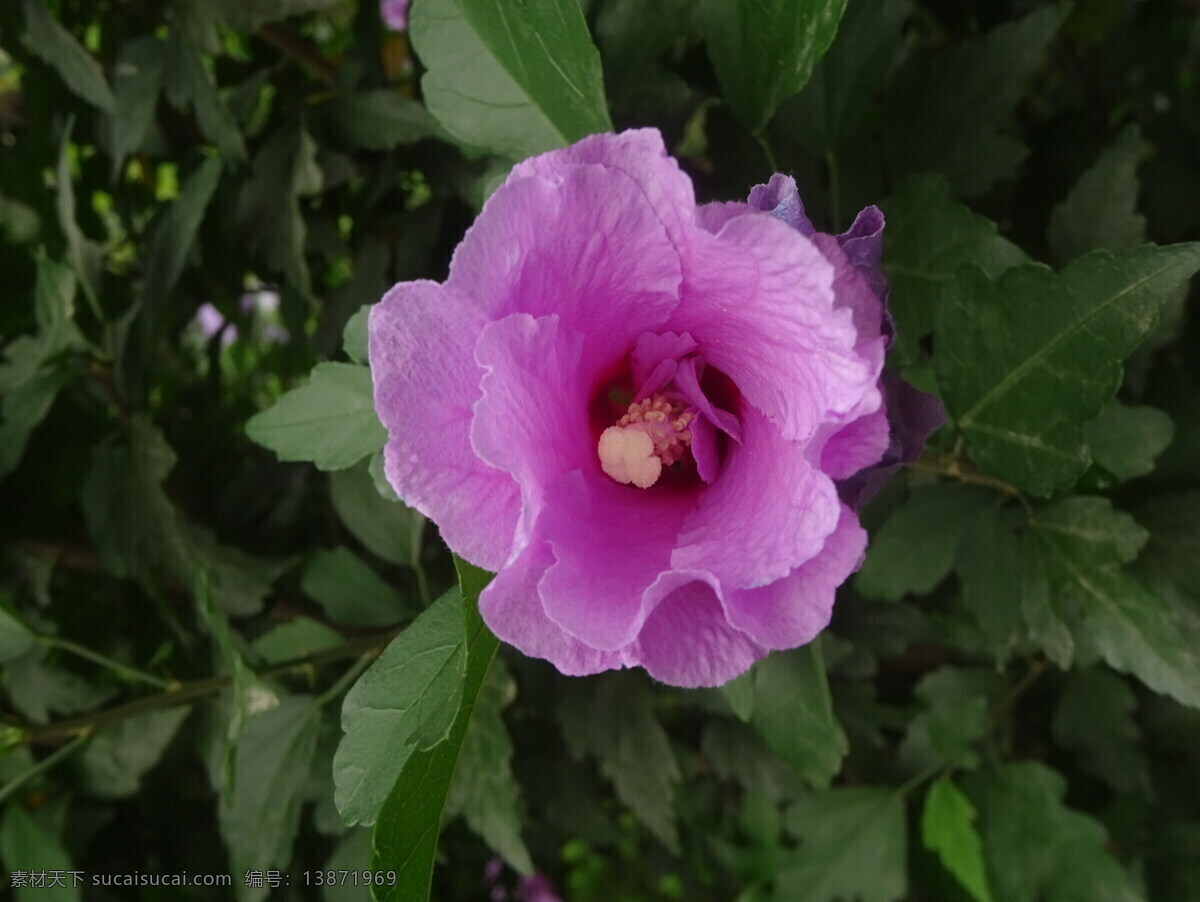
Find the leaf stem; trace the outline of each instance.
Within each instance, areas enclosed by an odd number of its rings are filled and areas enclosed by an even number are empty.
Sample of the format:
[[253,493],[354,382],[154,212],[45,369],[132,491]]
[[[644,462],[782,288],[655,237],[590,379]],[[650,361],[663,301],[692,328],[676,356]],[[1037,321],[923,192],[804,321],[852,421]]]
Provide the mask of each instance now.
[[90,739],[91,731],[83,729],[69,742],[35,763],[0,787],[0,802],[5,801],[29,780],[50,769],[62,760],[68,757],[83,744]]
[[69,640],[53,636],[40,636],[39,641],[48,647],[57,648],[110,670],[119,676],[131,681],[146,683],[162,690],[172,689],[176,684],[110,658]]
[[1019,501],[1028,512],[1032,513],[1032,507],[1022,492],[1014,486],[965,464],[957,457],[938,454],[927,454],[908,465],[913,469],[951,478],[963,483],[982,485],[998,491]]
[[[21,732],[21,740],[27,744],[50,743],[88,733],[152,710],[177,706],[219,692],[232,684],[233,676],[229,672],[189,682],[176,684],[164,692],[136,699],[99,711],[42,725],[6,722],[8,726]],[[260,678],[267,678],[314,667],[355,656],[376,657],[401,630],[391,630],[348,642],[343,645],[257,671],[255,675]]]
[[779,165],[771,146],[762,132],[755,132],[753,136],[763,151],[767,161],[773,173],[779,171]]

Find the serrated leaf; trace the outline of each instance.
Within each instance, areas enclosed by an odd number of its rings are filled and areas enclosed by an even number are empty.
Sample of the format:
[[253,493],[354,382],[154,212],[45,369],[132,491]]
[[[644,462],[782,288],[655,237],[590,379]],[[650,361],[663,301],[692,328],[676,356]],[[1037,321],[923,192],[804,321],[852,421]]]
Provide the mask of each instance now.
[[473,831],[518,872],[527,875],[533,874],[533,863],[522,839],[519,803],[520,790],[512,771],[513,745],[501,715],[516,695],[516,686],[505,668],[499,664],[493,664],[477,698],[469,726],[464,736],[446,804],[447,814],[461,813]]
[[370,551],[391,563],[403,564],[414,567],[418,565],[422,538],[426,521],[420,513],[398,501],[389,501],[377,491],[367,463],[362,462],[351,468],[335,472],[330,477],[332,501],[335,509],[344,524]]
[[1113,399],[1096,419],[1090,421],[1084,426],[1083,435],[1092,459],[1120,481],[1125,481],[1149,474],[1154,469],[1154,461],[1170,444],[1174,436],[1174,425],[1166,414],[1154,408],[1145,406],[1127,406]]
[[1053,715],[1051,729],[1057,743],[1075,753],[1084,767],[1118,791],[1148,791],[1150,786],[1146,760],[1140,746],[1141,732],[1133,717],[1137,702],[1135,695],[1123,679],[1099,667],[1070,672]]
[[612,674],[597,682],[594,693],[581,692],[564,696],[559,709],[559,717],[568,743],[577,757],[586,754],[596,759],[602,774],[612,781],[618,797],[669,848],[678,850],[678,833],[673,793],[681,775],[667,735],[654,713],[653,700],[644,681],[633,675]]
[[321,470],[340,470],[351,466],[382,448],[387,435],[375,412],[371,374],[367,368],[353,364],[327,362],[316,365],[307,385],[287,392],[270,408],[255,415],[246,423],[246,433],[254,441],[272,450],[284,461],[310,461]]
[[743,125],[752,133],[758,133],[767,125],[781,102],[800,91],[806,84],[814,67],[834,40],[848,0],[808,0],[804,2],[789,0],[701,0],[707,49],[725,97]]
[[183,183],[178,197],[173,203],[160,209],[148,247],[145,280],[142,288],[143,310],[141,326],[149,342],[153,340],[158,323],[170,309],[171,295],[195,246],[197,233],[219,182],[222,170],[221,159],[210,156]]
[[1145,242],[1146,221],[1144,217],[1136,213],[1139,186],[1137,170],[1144,143],[1138,125],[1129,125],[1077,181],[1066,198],[1053,209],[1047,235],[1051,250],[1058,261],[1067,262],[1095,248],[1113,251],[1126,250]]
[[799,849],[786,857],[776,877],[775,899],[779,902],[802,899],[806,902],[839,902],[850,899],[866,902],[897,902],[906,893],[906,866],[907,831],[902,799],[899,793],[888,787],[854,787],[835,789],[801,799],[785,814],[785,828],[799,840]]
[[908,594],[926,594],[947,576],[952,568],[956,549],[967,528],[995,499],[994,493],[979,487],[940,484],[915,489],[903,504],[895,510],[869,545],[866,560],[855,578],[855,588],[867,597],[896,601]]
[[382,627],[395,624],[406,617],[409,608],[400,594],[383,580],[369,565],[347,548],[339,547],[330,551],[318,550],[306,566],[301,582],[301,589],[308,596],[319,603],[331,620],[351,626],[364,627]]
[[36,646],[25,654],[7,662],[5,669],[6,687],[13,706],[33,723],[47,723],[51,712],[62,715],[76,714],[96,708],[113,696],[113,689],[85,679],[73,672],[47,663],[45,647]]
[[57,71],[72,92],[103,112],[111,114],[116,110],[116,101],[100,66],[74,36],[55,20],[44,0],[25,0],[24,11],[28,40],[34,52]]
[[139,793],[142,777],[156,765],[189,712],[190,707],[182,706],[176,708],[147,711],[101,730],[90,741],[78,760],[83,788],[91,795],[98,798],[113,799],[131,796]]
[[753,707],[751,721],[777,755],[797,771],[807,783],[817,788],[827,788],[840,768],[848,749],[847,739],[833,711],[828,682],[816,639],[811,645],[785,652],[774,652],[753,667]]
[[372,867],[377,870],[397,870],[398,878],[394,886],[373,886],[374,898],[379,902],[411,902],[428,899],[440,825],[446,800],[462,746],[473,715],[473,710],[499,643],[484,624],[478,612],[478,597],[492,575],[455,557],[460,586],[454,591],[462,597],[460,632],[466,651],[467,660],[460,701],[454,708],[452,725],[446,738],[432,748],[415,752],[406,762],[380,812],[372,838],[374,851]]
[[604,97],[599,58],[576,0],[539,0],[527,3],[498,4],[487,0],[423,0],[414,5],[409,19],[409,36],[426,70],[421,87],[427,108],[448,132],[461,142],[516,159],[569,144],[588,135],[612,130]]
[[273,269],[284,276],[288,283],[307,298],[312,294],[311,278],[305,255],[307,228],[298,198],[318,193],[323,187],[324,175],[317,161],[315,142],[299,119],[282,125],[270,135],[254,159],[252,174],[238,196],[238,220],[247,231],[251,247]]
[[424,105],[401,94],[395,90],[379,89],[375,90],[350,92],[332,102],[330,111],[333,130],[340,142],[348,148],[378,151],[390,150],[402,144],[410,144],[429,137],[442,136],[441,131]]
[[991,902],[992,897],[986,875],[981,840],[975,827],[976,811],[970,802],[948,777],[942,777],[931,785],[926,795],[921,822],[922,837],[925,847],[937,854],[941,862],[977,902]]
[[1043,58],[1046,49],[1067,16],[1068,7],[1045,4],[1019,20],[1004,23],[983,36],[956,42],[946,50],[914,53],[892,80],[885,109],[886,151],[890,170],[894,176],[931,170],[943,172],[958,196],[971,197],[981,194],[1001,179],[1010,176],[1028,152],[1019,141],[1001,131],[1004,123],[1025,92],[1025,83]]
[[898,763],[905,774],[915,774],[936,766],[956,768],[973,768],[979,763],[975,744],[985,733],[987,712],[990,698],[995,694],[999,683],[999,676],[993,671],[971,670],[945,665],[928,674],[919,681],[914,691],[923,708],[912,717],[898,752]]
[[1152,329],[1168,293],[1200,267],[1200,244],[1147,247],[1117,255],[1099,251],[1078,259],[1057,275],[1037,264],[1012,268],[993,284],[979,270],[966,270],[936,313],[934,365],[945,402],[968,442],[972,457],[985,469],[1031,493],[1043,496],[1072,483],[1087,467],[1088,457],[1082,434],[1083,424],[1099,415],[1122,381],[1122,361]]
[[[777,123],[813,155],[820,157],[835,151],[860,132],[871,111],[873,97],[890,66],[902,39],[902,26],[909,12],[908,4],[902,0],[855,0],[846,4],[835,39],[799,95],[781,107]],[[893,229],[889,223],[889,241]]]
[[0,665],[6,664],[30,651],[36,645],[36,637],[23,622],[4,605],[0,603]]
[[959,269],[966,265],[976,265],[992,278],[997,278],[1006,270],[1027,260],[1027,255],[1013,243],[999,235],[995,224],[951,197],[948,183],[940,175],[911,176],[882,206],[887,218],[887,239],[884,244],[884,263],[892,287],[887,304],[897,326],[897,348],[909,362],[918,359],[919,340],[933,331],[935,310],[944,285],[951,282]]
[[[0,855],[9,871],[22,870],[27,872],[35,870],[43,872],[58,871],[66,874],[74,868],[70,856],[57,837],[53,836],[17,804],[9,803],[0,821]],[[18,902],[80,902],[82,894],[69,875],[62,886],[24,886],[13,889],[13,898]]]
[[1021,632],[1020,596],[1011,576],[1019,571],[1021,551],[1019,541],[1001,510],[993,507],[982,512],[970,525],[958,546],[954,564],[961,588],[960,603],[979,625],[991,650],[998,660],[1005,658],[1015,644]]
[[109,154],[113,161],[112,173],[114,181],[120,174],[126,158],[141,148],[154,121],[157,103],[162,87],[165,62],[165,43],[152,35],[125,42],[118,51],[114,71],[114,90],[116,106],[103,131]]
[[1175,494],[1156,497],[1144,503],[1135,510],[1136,521],[1149,531],[1150,538],[1138,563],[1139,572],[1160,575],[1174,584],[1178,589],[1194,598],[1200,598],[1200,491],[1188,491]]
[[216,37],[206,13],[187,0],[181,0],[175,6],[172,28],[168,36],[162,85],[171,104],[181,110],[192,108],[203,132],[219,149],[223,157],[231,163],[240,164],[247,159],[246,146],[232,113],[218,92],[217,86],[205,63],[203,54]]
[[1153,690],[1171,696],[1183,704],[1200,708],[1200,656],[1196,649],[1196,623],[1170,597],[1155,591],[1119,568],[1121,564],[1133,559],[1149,535],[1127,515],[1113,510],[1103,499],[1074,498],[1061,502],[1039,513],[1031,523],[1034,533],[1046,549],[1051,583],[1073,609],[1083,631],[1106,662],[1116,670],[1132,674]]
[[[279,704],[253,716],[246,723],[237,743],[232,790],[222,794],[218,811],[220,832],[229,852],[230,870],[240,876],[250,870],[281,869],[291,860],[292,848],[298,827],[304,788],[320,725],[320,709],[311,696],[284,697]],[[266,885],[250,886],[247,881],[235,881],[237,899],[241,902],[263,899],[269,890]]]
[[351,689],[343,702],[341,722],[344,735],[334,759],[335,801],[346,823],[371,825],[409,758],[417,751],[429,749],[441,742],[453,726],[463,692],[468,652],[463,630],[463,597],[456,587],[442,596],[391,643]]
[[970,775],[963,781],[979,812],[983,844],[990,882],[996,898],[1011,902],[1137,902],[1142,898],[1121,866],[1107,851],[1108,839],[1102,826],[1095,820],[1061,804],[1067,783],[1059,774],[1038,762],[1006,764],[994,771]]

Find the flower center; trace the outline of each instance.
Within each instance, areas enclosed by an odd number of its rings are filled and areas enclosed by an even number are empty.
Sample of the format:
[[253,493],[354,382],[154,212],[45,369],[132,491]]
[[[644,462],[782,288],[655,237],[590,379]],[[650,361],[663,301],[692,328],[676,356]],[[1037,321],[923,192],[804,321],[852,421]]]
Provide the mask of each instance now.
[[664,468],[680,460],[690,444],[693,436],[689,428],[695,413],[686,411],[682,405],[668,401],[662,394],[656,393],[641,401],[630,404],[627,411],[614,425],[605,429],[599,438],[598,453],[603,471],[617,482],[648,488],[657,482]]

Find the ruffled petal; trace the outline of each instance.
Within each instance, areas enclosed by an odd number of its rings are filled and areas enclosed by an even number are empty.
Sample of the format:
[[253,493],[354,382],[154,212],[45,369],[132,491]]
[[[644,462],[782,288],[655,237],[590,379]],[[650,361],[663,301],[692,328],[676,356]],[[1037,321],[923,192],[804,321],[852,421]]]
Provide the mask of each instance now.
[[851,411],[873,381],[871,366],[855,352],[857,337],[850,310],[834,310],[833,267],[810,241],[769,215],[749,214],[729,220],[716,236],[695,231],[680,304],[666,328],[690,333],[699,343],[702,358],[734,381],[744,398],[768,416],[790,440],[806,441],[823,422]]
[[635,390],[635,400],[640,400],[662,389],[673,379],[680,359],[696,350],[697,345],[690,335],[684,334],[647,332],[639,336],[631,356],[633,382]]
[[890,440],[889,426],[886,411],[880,407],[873,412],[857,418],[833,434],[823,446],[820,457],[820,470],[835,480],[845,479],[865,468],[879,462],[889,448]]
[[[859,212],[850,228],[836,238],[848,258],[863,276],[879,298],[883,299],[888,289],[886,276],[881,263],[885,219],[878,207],[871,205]],[[890,336],[891,324],[885,313],[885,332]]]
[[568,634],[547,617],[538,594],[538,583],[555,559],[547,543],[540,542],[528,546],[512,561],[498,573],[481,594],[479,601],[480,613],[487,625],[498,638],[514,646],[527,655],[548,660],[563,674],[575,676],[592,674],[622,666],[621,653],[611,651],[599,651],[586,645]]
[[670,562],[672,569],[703,569],[715,574],[725,591],[759,586],[784,577],[795,568],[819,553],[838,522],[839,504],[832,480],[815,469],[798,445],[784,440],[760,412],[746,406],[742,412],[743,443],[729,446],[718,478],[698,495],[695,509],[689,514]]
[[448,285],[480,305],[489,319],[496,320],[518,311],[537,317],[557,314],[565,325],[586,336],[585,352],[594,368],[610,366],[630,351],[639,335],[664,322],[676,304],[681,276],[679,254],[637,183],[620,171],[596,165],[568,167],[558,183],[536,176],[508,182],[493,194],[453,255]]
[[649,610],[644,594],[660,573],[669,568],[671,553],[685,517],[695,502],[695,491],[674,491],[664,485],[646,491],[617,483],[598,471],[574,471],[559,478],[547,490],[545,508],[538,520],[536,534],[548,542],[556,560],[538,585],[546,614],[567,632],[594,648],[613,651],[629,644],[636,637]]
[[716,591],[715,580],[708,573],[672,571],[662,574],[646,594],[654,600],[653,612],[647,618],[637,639],[626,652],[626,663],[642,665],[655,679],[672,685],[685,687],[720,686],[744,672],[768,650],[728,623]]
[[820,553],[784,578],[757,588],[724,592],[725,612],[729,622],[768,649],[793,648],[810,642],[829,622],[837,588],[860,566],[867,543],[867,534],[849,508],[842,506],[836,529],[827,539]]
[[806,212],[793,177],[782,173],[775,173],[767,184],[755,186],[749,195],[748,204],[752,209],[768,213],[809,238],[815,234],[815,229]]
[[495,571],[509,556],[520,507],[518,486],[509,475],[481,461],[469,443],[473,404],[481,397],[480,381],[484,373],[474,359],[474,345],[486,322],[480,310],[450,289],[429,281],[399,283],[372,309],[369,318],[369,352],[377,413],[390,436],[385,447],[385,474],[399,496],[437,524],[449,548],[473,563]]
[[695,206],[694,190],[690,178],[680,169],[676,160],[668,154],[659,130],[647,128],[628,130],[615,135],[599,134],[588,137],[568,147],[531,158],[516,165],[508,177],[509,183],[535,175],[559,183],[574,166],[594,164],[620,171],[633,180],[679,247],[684,247],[683,234],[693,221]]
[[471,436],[472,448],[483,461],[512,475],[522,489],[521,543],[526,542],[543,501],[544,488],[558,475],[579,468],[596,468],[596,450],[587,415],[590,386],[580,369],[583,336],[563,325],[557,316],[534,318],[521,312],[485,326],[475,349],[475,359],[486,372],[481,381],[482,396],[475,406]]
[[743,202],[712,202],[698,207],[696,213],[696,224],[706,231],[715,234],[731,219],[754,212],[754,208]]

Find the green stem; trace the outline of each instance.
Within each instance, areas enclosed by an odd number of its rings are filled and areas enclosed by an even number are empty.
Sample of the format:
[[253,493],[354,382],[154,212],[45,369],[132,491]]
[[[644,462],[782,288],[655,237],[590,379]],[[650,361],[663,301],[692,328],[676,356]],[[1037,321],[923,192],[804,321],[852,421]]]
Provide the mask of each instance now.
[[43,636],[39,639],[44,645],[64,651],[108,669],[127,680],[142,682],[163,690],[171,689],[174,685],[169,681],[124,664],[71,641],[53,636]]
[[0,802],[4,801],[22,786],[31,779],[48,770],[70,755],[90,738],[91,733],[87,729],[78,733],[73,740],[57,749],[28,768],[0,787]]
[[[151,710],[173,707],[219,692],[232,684],[232,674],[226,673],[203,679],[176,685],[164,692],[140,698],[100,711],[43,725],[14,723],[8,722],[7,726],[20,731],[24,743],[31,744],[60,741],[67,737],[73,737],[83,732],[91,732],[128,719]],[[255,674],[258,678],[267,678],[314,667],[351,657],[364,656],[376,656],[400,631],[392,630],[348,642],[341,646],[263,669]]]
[[351,686],[363,672],[375,659],[377,652],[369,651],[360,656],[330,687],[317,698],[317,706],[323,706],[339,696]]

